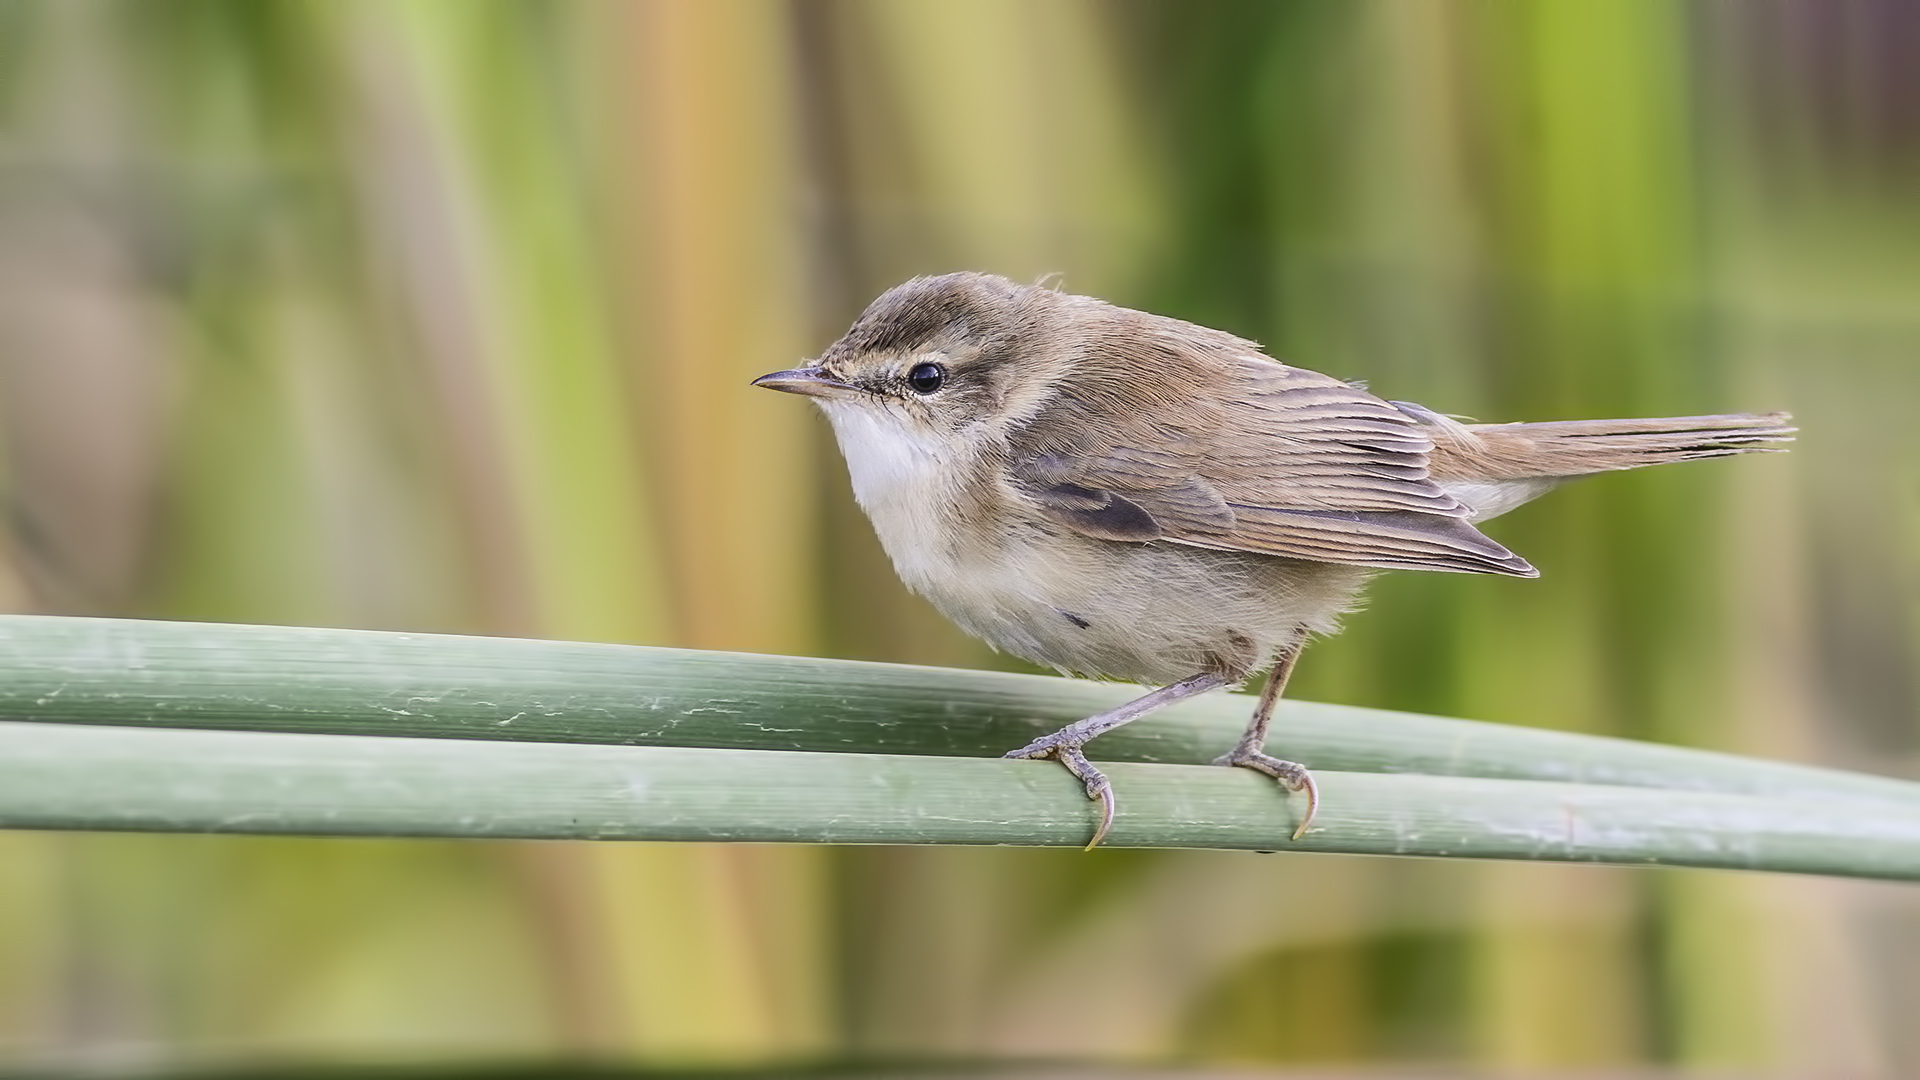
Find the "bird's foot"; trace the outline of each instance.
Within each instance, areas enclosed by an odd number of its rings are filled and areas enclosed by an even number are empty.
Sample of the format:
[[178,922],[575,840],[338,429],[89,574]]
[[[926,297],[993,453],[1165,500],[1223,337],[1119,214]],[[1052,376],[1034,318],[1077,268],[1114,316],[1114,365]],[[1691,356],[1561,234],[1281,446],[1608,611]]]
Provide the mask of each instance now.
[[1310,772],[1304,765],[1279,759],[1260,751],[1244,747],[1238,747],[1231,752],[1216,759],[1212,764],[1250,768],[1275,779],[1292,792],[1304,792],[1308,798],[1304,815],[1290,838],[1298,841],[1314,819],[1319,801],[1317,787]]
[[1007,753],[1003,757],[1011,759],[1031,759],[1050,758],[1058,762],[1083,783],[1088,798],[1101,802],[1101,819],[1086,849],[1090,850],[1100,844],[1107,834],[1114,820],[1116,803],[1111,783],[1085,756],[1080,748],[1083,743],[1064,737],[1067,733],[1063,731],[1037,739],[1024,747]]

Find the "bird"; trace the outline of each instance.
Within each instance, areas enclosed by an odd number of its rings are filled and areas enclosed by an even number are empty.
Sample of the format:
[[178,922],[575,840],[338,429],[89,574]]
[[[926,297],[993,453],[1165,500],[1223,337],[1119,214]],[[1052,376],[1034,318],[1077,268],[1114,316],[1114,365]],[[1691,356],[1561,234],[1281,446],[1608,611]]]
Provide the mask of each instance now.
[[1374,574],[1399,569],[1536,577],[1537,569],[1477,527],[1571,478],[1656,464],[1781,449],[1795,432],[1786,413],[1480,424],[1375,395],[1361,385],[1281,362],[1239,335],[1050,288],[971,271],[913,278],[882,293],[818,359],[758,377],[751,385],[809,397],[831,422],[856,498],[903,583],[963,629],[999,650],[1068,674],[1127,680],[1156,689],[1007,752],[1008,758],[1056,760],[1101,807],[1089,850],[1108,836],[1119,804],[1110,780],[1084,754],[1089,740],[1174,702],[1267,676],[1243,737],[1214,763],[1253,769],[1306,798],[1293,841],[1311,826],[1321,800],[1310,769],[1266,752],[1272,713],[1306,642],[1333,633]]

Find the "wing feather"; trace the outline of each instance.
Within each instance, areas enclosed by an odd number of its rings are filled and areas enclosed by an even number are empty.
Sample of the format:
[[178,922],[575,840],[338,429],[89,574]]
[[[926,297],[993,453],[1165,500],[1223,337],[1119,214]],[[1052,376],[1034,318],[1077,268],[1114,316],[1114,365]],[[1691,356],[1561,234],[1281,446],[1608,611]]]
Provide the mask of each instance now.
[[1409,414],[1349,383],[1272,361],[1238,339],[1220,335],[1151,357],[1171,366],[1186,365],[1194,385],[1229,391],[1197,394],[1177,407],[1136,407],[1107,385],[1091,391],[1068,378],[1050,403],[1010,440],[1009,472],[1016,486],[1047,516],[1089,535],[1124,540],[1162,539],[1202,547],[1355,565],[1535,576],[1534,568],[1468,523],[1469,509],[1439,487],[1428,474],[1432,441]]

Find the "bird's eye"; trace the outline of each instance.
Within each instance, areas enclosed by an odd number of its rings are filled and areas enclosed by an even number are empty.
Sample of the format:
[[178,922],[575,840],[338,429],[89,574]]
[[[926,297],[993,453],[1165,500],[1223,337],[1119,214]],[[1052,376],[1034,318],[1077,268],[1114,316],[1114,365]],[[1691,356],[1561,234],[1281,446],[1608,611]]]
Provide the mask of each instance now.
[[933,394],[945,384],[947,374],[945,368],[936,362],[919,363],[909,370],[906,379],[908,386],[915,392],[922,395]]

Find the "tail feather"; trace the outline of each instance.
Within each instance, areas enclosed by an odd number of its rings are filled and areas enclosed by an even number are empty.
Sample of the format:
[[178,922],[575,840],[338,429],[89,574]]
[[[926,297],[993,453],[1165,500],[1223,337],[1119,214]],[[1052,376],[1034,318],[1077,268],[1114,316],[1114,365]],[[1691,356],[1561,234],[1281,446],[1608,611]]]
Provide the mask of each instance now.
[[1453,445],[1437,446],[1433,469],[1437,479],[1447,472],[1460,479],[1495,480],[1557,479],[1658,464],[1781,450],[1795,432],[1786,413],[1609,420],[1568,421],[1457,426],[1463,437],[1444,441]]

